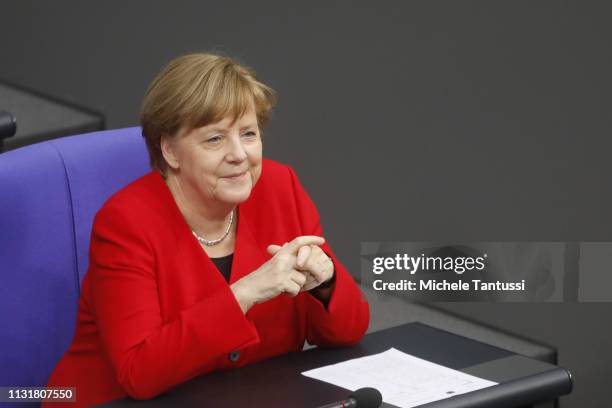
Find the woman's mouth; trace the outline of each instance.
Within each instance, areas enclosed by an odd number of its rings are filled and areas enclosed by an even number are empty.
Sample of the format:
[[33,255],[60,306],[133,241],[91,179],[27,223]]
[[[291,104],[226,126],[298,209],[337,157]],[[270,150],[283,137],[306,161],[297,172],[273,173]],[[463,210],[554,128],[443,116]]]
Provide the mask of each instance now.
[[227,176],[223,176],[222,178],[233,181],[238,180],[240,180],[246,176],[247,172],[248,171],[243,171],[245,172],[238,173],[234,173]]

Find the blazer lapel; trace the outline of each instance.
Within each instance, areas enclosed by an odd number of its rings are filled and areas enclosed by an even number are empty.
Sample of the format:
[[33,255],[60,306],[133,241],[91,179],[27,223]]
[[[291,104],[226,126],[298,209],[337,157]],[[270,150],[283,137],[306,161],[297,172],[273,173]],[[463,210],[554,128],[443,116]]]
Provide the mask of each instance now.
[[249,214],[241,204],[238,208],[239,215],[237,232],[230,278],[230,284],[231,284],[252,272],[258,268],[265,262],[272,257],[261,247],[256,239],[249,221]]

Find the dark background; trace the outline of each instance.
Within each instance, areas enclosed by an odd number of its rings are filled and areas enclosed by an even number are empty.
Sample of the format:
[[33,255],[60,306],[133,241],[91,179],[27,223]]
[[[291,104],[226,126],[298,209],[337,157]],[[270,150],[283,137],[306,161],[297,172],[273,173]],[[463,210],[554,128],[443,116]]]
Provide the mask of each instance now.
[[[105,1],[1,2],[0,78],[104,112],[108,129],[136,125],[141,99],[148,83],[170,58],[192,51],[222,51],[254,67],[260,78],[278,91],[279,103],[265,137],[265,154],[293,166],[318,206],[328,238],[343,262],[358,277],[360,241],[612,241],[611,137],[612,35],[610,3],[579,1],[422,1],[301,2]],[[558,346],[561,364],[574,371],[575,393],[563,400],[563,407],[608,407],[612,337],[612,303],[498,304],[461,303],[443,305],[449,309]]]

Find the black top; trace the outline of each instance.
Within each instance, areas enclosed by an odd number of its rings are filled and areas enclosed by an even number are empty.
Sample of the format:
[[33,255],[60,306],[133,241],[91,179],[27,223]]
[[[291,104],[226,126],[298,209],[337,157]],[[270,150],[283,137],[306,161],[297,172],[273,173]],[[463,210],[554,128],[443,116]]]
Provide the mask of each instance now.
[[228,283],[229,283],[232,263],[233,258],[233,254],[231,254],[226,256],[217,258],[211,258],[212,261]]

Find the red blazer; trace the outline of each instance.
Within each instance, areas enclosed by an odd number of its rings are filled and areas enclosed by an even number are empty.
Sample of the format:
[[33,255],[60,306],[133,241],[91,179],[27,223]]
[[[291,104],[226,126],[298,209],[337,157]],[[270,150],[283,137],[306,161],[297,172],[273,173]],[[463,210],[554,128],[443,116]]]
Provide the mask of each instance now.
[[[76,386],[77,403],[67,403],[69,407],[86,406],[128,396],[139,399],[149,399],[190,378],[217,370],[231,369],[284,353],[301,350],[305,341],[322,346],[349,345],[358,342],[365,332],[369,322],[369,307],[353,279],[336,258],[326,242],[322,248],[333,259],[337,279],[327,308],[311,294],[304,292],[293,298],[283,295],[253,307],[244,315],[226,281],[191,233],[162,177],[156,172],[151,172],[127,186],[109,199],[95,217],[90,250],[90,267],[83,281],[75,334],[71,345],[51,375],[47,386]],[[287,242],[300,235],[323,235],[317,210],[290,167],[264,159],[262,173],[248,200],[239,206],[237,233],[230,284],[253,271],[270,258],[266,251],[267,244]],[[60,407],[56,402],[48,406]]]

